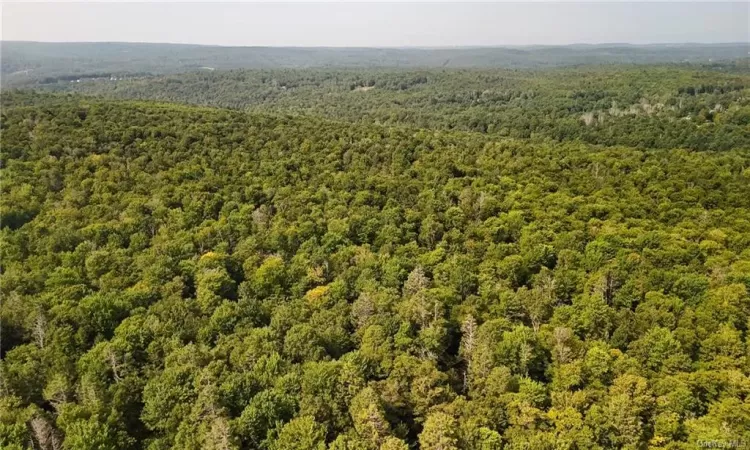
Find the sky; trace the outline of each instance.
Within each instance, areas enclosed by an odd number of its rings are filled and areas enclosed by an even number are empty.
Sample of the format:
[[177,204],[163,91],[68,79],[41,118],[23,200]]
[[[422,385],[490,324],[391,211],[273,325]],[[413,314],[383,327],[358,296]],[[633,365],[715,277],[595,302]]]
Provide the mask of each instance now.
[[413,3],[219,3],[215,2],[125,3],[36,3],[3,1],[1,39],[62,42],[97,41],[151,42],[244,46],[419,47],[529,45],[537,44],[554,45],[581,43],[628,43],[637,44],[694,42],[709,43],[750,41],[750,2],[661,2],[639,3],[616,1],[581,3],[506,2],[500,3],[431,3],[422,1]]

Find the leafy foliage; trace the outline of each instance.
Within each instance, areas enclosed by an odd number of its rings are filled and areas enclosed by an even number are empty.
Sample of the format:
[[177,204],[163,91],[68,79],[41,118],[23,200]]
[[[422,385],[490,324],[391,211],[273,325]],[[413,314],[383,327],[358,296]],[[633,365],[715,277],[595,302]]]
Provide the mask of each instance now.
[[4,448],[56,448],[305,449],[694,448],[699,441],[750,441],[750,341],[750,152],[735,147],[722,152],[598,147],[576,142],[555,143],[502,139],[485,134],[335,122],[321,118],[277,116],[196,107],[24,93],[3,94],[0,214],[2,357],[0,368],[0,445]]

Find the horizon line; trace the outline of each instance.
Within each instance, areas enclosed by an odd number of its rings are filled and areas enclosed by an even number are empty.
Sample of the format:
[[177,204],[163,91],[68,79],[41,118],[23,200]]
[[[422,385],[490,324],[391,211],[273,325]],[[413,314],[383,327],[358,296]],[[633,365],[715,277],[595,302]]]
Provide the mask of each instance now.
[[581,42],[562,44],[467,44],[432,46],[412,46],[408,45],[400,46],[387,45],[383,46],[373,46],[319,45],[312,46],[296,45],[241,45],[219,44],[202,44],[179,42],[129,41],[48,41],[22,40],[10,40],[0,38],[0,43],[64,44],[119,44],[142,45],[167,45],[205,47],[238,48],[256,49],[260,48],[327,49],[392,49],[417,50],[475,49],[549,47],[603,46],[616,47],[621,46],[640,47],[671,46],[692,46],[750,45],[750,41],[706,42],[695,41],[638,43],[622,42],[601,42],[593,43]]

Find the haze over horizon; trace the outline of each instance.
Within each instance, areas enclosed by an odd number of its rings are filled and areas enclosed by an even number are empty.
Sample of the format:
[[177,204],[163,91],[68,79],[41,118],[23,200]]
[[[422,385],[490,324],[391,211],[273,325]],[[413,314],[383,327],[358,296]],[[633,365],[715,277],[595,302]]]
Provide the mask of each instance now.
[[675,2],[651,3],[602,2],[598,3],[303,3],[86,3],[5,3],[2,7],[2,41],[168,43],[228,46],[299,47],[413,47],[422,48],[610,44],[746,43],[750,41],[750,5],[742,2],[679,3]]

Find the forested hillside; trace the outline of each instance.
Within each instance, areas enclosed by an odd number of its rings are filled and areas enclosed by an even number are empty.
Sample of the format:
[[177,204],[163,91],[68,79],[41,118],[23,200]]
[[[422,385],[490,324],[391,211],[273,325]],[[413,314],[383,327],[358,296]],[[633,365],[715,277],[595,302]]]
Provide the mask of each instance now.
[[64,43],[11,41],[3,40],[0,44],[0,49],[3,56],[0,68],[4,84],[21,84],[57,78],[83,77],[145,73],[156,74],[178,73],[191,70],[336,67],[343,68],[361,67],[414,68],[524,68],[569,66],[585,64],[647,64],[692,62],[704,64],[748,58],[748,43],[631,45],[620,44],[549,46],[419,48],[235,47],[175,44],[112,42],[68,42]]
[[715,67],[684,65],[660,66],[591,66],[551,70],[432,70],[410,71],[389,69],[217,71],[179,74],[160,77],[106,77],[78,80],[65,79],[36,86],[49,90],[80,92],[108,97],[157,100],[217,106],[263,112],[275,112],[317,116],[358,123],[405,124],[416,127],[480,132],[500,137],[562,141],[580,141],[604,145],[622,145],[643,148],[686,148],[700,150],[750,149],[750,73],[746,66],[722,64]]
[[[320,118],[61,95],[3,92],[1,121],[0,274],[2,358],[0,366],[0,448],[141,449],[385,450],[514,449],[693,449],[708,442],[750,443],[750,153],[746,148],[746,90],[695,94],[697,103],[728,95],[737,107],[714,115],[715,125],[685,121],[698,129],[709,128],[704,152],[503,139],[501,135],[334,121]],[[375,89],[338,95],[376,96],[389,88],[374,83]],[[725,138],[720,130],[731,130],[741,146],[714,144]],[[665,89],[698,86],[680,82]],[[639,102],[636,94],[623,107]]]

